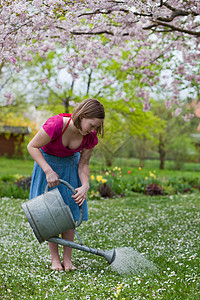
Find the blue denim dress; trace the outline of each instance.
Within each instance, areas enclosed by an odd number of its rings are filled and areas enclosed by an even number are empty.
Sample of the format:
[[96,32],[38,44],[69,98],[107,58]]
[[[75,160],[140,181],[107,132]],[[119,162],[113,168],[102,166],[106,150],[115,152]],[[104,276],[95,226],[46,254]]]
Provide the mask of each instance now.
[[[59,176],[59,178],[64,180],[71,184],[75,188],[81,186],[80,179],[78,175],[78,165],[80,157],[80,153],[78,152],[73,155],[65,157],[57,157],[46,153],[41,149],[42,154],[47,162],[51,167]],[[29,198],[30,199],[34,198],[44,193],[45,188],[47,184],[46,178],[45,174],[39,165],[35,161],[34,165],[31,184]],[[72,196],[72,192],[65,185],[60,183],[57,187],[61,194],[64,201],[70,208],[75,221],[78,221],[79,217],[79,206],[75,202]],[[82,205],[83,209],[83,219],[84,221],[88,220],[87,198]]]

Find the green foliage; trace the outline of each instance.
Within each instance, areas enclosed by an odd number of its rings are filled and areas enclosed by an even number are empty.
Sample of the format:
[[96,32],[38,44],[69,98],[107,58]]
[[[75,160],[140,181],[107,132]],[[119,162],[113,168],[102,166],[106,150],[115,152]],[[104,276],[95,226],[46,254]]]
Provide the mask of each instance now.
[[198,124],[198,118],[193,118],[190,122],[186,122],[181,118],[176,118],[172,116],[171,111],[166,110],[164,101],[155,101],[153,105],[153,113],[163,120],[163,123],[160,131],[158,134],[158,138],[159,142],[158,145],[164,154],[164,159],[174,159],[174,169],[180,169],[185,161],[193,161],[197,160],[198,156],[198,152],[196,148],[194,138],[193,140],[190,134],[196,132]]
[[192,140],[188,135],[184,134],[180,135],[182,136],[173,136],[175,137],[171,140],[170,151],[171,155],[175,161],[175,167],[176,169],[180,169],[183,162],[183,161],[187,161],[190,157],[190,159],[197,157],[197,151],[195,148],[195,146]]
[[17,174],[15,175],[10,175],[2,176],[0,179],[0,197],[7,197],[14,198],[27,199],[29,196],[29,188],[28,186],[23,189],[22,187],[17,185],[18,182],[24,179],[24,176],[21,176]]
[[106,160],[107,166],[111,166],[113,163],[113,158],[119,154],[121,150],[130,140],[135,138],[142,139],[150,140],[156,144],[156,135],[160,130],[162,122],[159,118],[155,116],[150,112],[143,113],[142,109],[142,105],[136,103],[135,106],[136,109],[134,113],[130,112],[129,107],[122,99],[110,101],[108,99],[102,98],[101,101],[104,104],[106,112],[105,127],[105,131],[104,138],[99,140],[99,144],[97,150]]
[[[159,188],[160,194],[158,191],[157,194],[173,195],[174,194],[185,193],[198,192],[200,189],[200,181],[199,176],[183,175],[176,176],[170,175],[160,175],[155,170],[146,172],[140,167],[138,172],[131,168],[127,171],[126,169],[120,168],[116,166],[115,168],[108,170],[99,172],[100,175],[96,175],[92,174],[90,178],[90,186],[89,197],[92,199],[103,197],[110,197],[111,194],[110,189],[115,196],[125,196],[131,193],[139,193],[146,194],[155,195]],[[106,183],[108,192],[106,196],[106,190],[102,188]],[[101,186],[102,193],[99,189]],[[149,189],[149,193],[147,192]]]
[[3,181],[5,180],[0,180],[0,197],[5,197],[14,198],[27,199],[29,196],[29,190],[27,189],[25,190],[21,187],[17,187],[17,186],[12,180],[7,182]]

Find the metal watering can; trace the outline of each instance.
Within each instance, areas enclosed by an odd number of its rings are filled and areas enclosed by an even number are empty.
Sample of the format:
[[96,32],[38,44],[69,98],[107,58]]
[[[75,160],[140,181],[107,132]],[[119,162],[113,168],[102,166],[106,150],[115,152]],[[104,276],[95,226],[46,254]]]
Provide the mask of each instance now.
[[[43,194],[24,203],[22,205],[23,210],[37,239],[41,243],[47,241],[59,244],[65,246],[83,251],[101,256],[105,258],[110,264],[114,261],[116,254],[115,250],[103,251],[98,249],[94,249],[84,245],[83,244],[75,228],[79,226],[82,222],[83,216],[83,209],[81,205],[79,208],[79,219],[77,223],[75,223],[73,216],[69,207],[64,201],[57,187],[49,191],[48,183]],[[80,243],[79,244],[56,236],[68,230],[73,229]],[[75,189],[67,182],[59,178],[59,182],[67,186],[71,190],[73,194],[77,194],[76,193]]]

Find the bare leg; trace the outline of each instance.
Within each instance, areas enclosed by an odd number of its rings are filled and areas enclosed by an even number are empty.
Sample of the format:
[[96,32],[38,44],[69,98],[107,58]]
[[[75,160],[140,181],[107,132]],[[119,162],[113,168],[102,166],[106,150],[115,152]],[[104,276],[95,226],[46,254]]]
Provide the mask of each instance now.
[[54,243],[48,242],[49,246],[49,248],[51,256],[51,263],[52,261],[51,269],[54,270],[62,271],[63,269],[60,258],[58,248],[58,244]]
[[[63,247],[63,261],[64,269],[67,271],[74,270],[77,268],[73,266],[71,261],[72,249],[72,248],[64,246]],[[62,236],[65,239],[70,241],[74,241],[74,231],[73,229],[69,229],[69,230],[63,233]]]

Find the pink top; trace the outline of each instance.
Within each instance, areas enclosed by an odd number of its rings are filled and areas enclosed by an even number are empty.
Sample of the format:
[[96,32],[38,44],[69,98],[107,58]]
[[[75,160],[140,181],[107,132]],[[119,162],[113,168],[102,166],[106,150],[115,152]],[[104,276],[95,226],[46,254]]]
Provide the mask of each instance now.
[[[84,136],[81,145],[76,149],[72,150],[67,147],[64,146],[62,142],[62,135],[66,129],[68,125],[71,120],[71,114],[63,113],[62,114],[56,115],[48,119],[42,127],[50,137],[51,141],[47,144],[40,148],[43,150],[47,153],[58,157],[63,157],[70,156],[77,152],[81,151],[83,148],[90,149],[94,147],[98,143],[98,139],[96,133],[97,132],[92,132]],[[70,117],[70,119],[63,131],[63,117]]]

